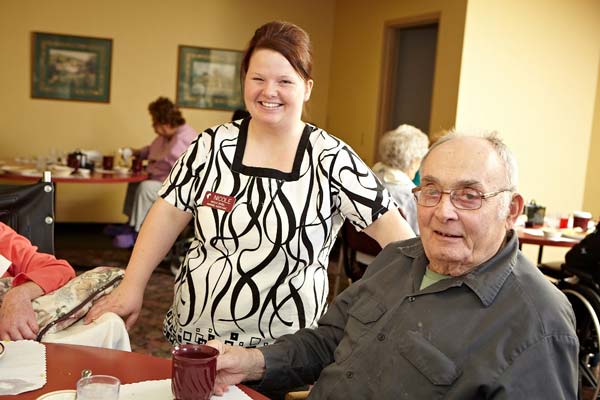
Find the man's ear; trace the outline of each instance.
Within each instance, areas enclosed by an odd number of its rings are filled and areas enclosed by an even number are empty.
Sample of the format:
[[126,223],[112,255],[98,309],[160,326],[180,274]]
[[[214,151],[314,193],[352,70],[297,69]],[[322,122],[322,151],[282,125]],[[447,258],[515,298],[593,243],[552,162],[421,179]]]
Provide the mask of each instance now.
[[507,229],[511,229],[514,225],[518,217],[522,214],[524,205],[524,200],[522,196],[518,193],[513,193],[512,197],[510,201],[508,213],[506,221],[507,223]]

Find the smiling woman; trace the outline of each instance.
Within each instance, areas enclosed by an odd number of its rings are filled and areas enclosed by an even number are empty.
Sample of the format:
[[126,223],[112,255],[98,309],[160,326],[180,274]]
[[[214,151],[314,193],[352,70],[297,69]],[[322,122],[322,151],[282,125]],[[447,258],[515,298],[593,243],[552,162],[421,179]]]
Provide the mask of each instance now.
[[137,318],[148,277],[181,230],[194,218],[195,236],[176,278],[174,302],[165,319],[164,332],[171,343],[201,343],[217,337],[235,346],[260,347],[273,343],[280,336],[305,327],[314,327],[325,311],[328,292],[327,265],[337,232],[347,217],[357,229],[363,229],[383,246],[391,241],[412,237],[413,232],[397,211],[397,206],[370,169],[347,144],[322,130],[302,121],[302,110],[312,91],[310,42],[307,33],[296,25],[278,21],[268,23],[257,29],[243,57],[241,72],[245,81],[244,97],[250,117],[206,129],[174,166],[159,193],[161,198],[156,202],[142,228],[123,281],[117,290],[103,300],[88,314],[90,319],[109,309],[127,317],[130,325]]

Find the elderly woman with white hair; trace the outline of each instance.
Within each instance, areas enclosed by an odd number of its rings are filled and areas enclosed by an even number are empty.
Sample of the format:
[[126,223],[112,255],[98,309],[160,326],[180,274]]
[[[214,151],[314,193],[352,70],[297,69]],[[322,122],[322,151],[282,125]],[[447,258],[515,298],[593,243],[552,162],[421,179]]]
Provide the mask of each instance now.
[[405,218],[415,232],[419,233],[416,216],[416,205],[411,191],[415,186],[412,181],[428,148],[429,142],[427,135],[417,128],[404,123],[394,130],[385,133],[379,143],[379,155],[381,161],[374,165],[373,170],[383,183],[399,206]]

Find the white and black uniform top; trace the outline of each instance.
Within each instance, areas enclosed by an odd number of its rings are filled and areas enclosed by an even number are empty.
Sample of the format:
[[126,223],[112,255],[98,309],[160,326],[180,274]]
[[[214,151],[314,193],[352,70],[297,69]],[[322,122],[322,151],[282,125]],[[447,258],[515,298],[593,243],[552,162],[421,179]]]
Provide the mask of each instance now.
[[228,344],[250,347],[268,345],[280,336],[307,327],[314,327],[326,310],[328,290],[327,268],[330,251],[344,219],[348,217],[358,230],[365,228],[388,210],[398,207],[370,169],[347,144],[312,125],[305,125],[291,172],[246,166],[242,162],[247,137],[249,118],[206,129],[177,161],[159,193],[162,198],[179,209],[194,214],[195,237],[176,278],[173,304],[164,320],[164,334],[171,343],[202,343],[216,337]]

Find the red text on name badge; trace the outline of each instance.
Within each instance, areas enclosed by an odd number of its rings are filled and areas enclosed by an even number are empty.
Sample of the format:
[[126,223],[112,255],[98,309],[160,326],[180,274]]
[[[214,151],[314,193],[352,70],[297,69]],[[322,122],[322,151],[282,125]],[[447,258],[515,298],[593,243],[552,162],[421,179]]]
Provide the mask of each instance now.
[[222,210],[226,212],[230,212],[235,204],[235,197],[231,196],[224,195],[214,192],[206,192],[205,196],[202,203],[203,206],[207,206],[215,209]]

